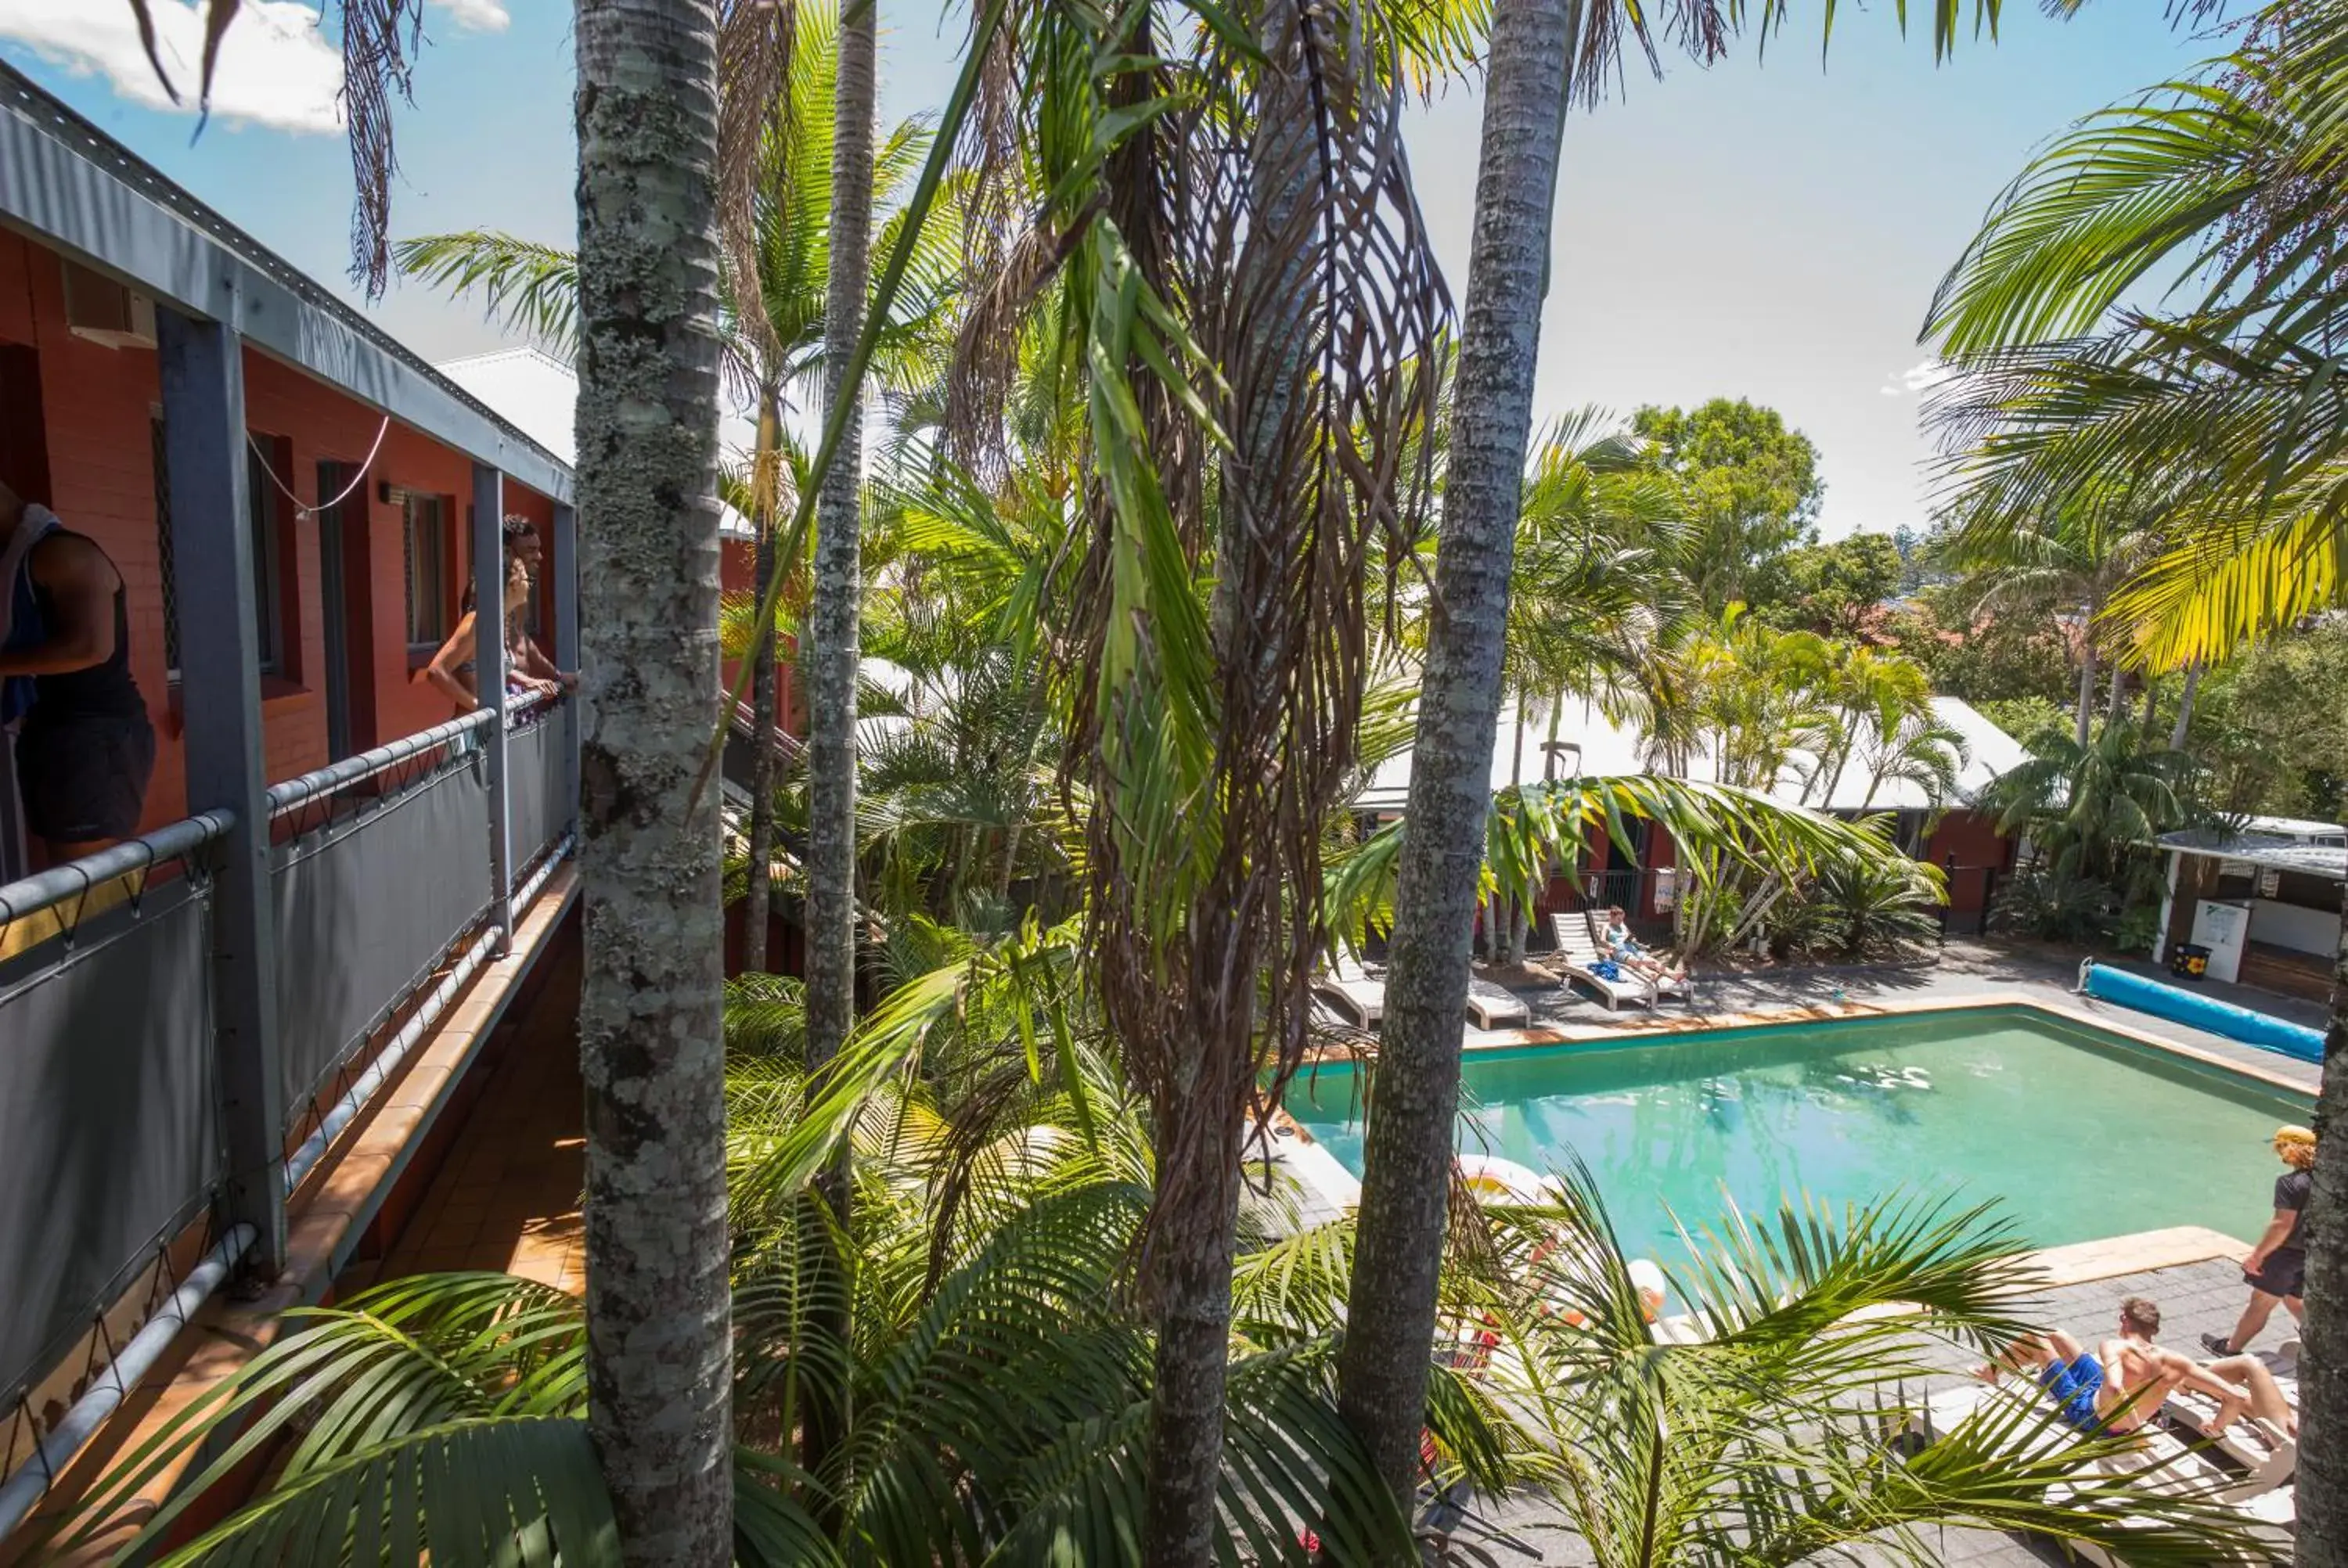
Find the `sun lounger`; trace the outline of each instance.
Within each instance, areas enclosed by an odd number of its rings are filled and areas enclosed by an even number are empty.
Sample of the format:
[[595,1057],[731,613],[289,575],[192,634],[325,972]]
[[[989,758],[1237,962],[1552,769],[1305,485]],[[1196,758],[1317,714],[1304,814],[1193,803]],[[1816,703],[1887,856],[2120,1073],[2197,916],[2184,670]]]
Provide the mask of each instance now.
[[1612,1010],[1618,1010],[1625,1000],[1652,1007],[1659,997],[1658,988],[1645,978],[1617,965],[1619,978],[1608,979],[1594,968],[1606,957],[1594,937],[1587,931],[1587,919],[1580,915],[1561,917],[1552,913],[1545,917],[1555,935],[1559,967],[1569,980],[1579,980],[1591,990]]
[[[1578,924],[1586,936],[1589,951],[1598,958],[1611,958],[1595,912],[1585,910],[1578,920],[1569,919],[1565,924],[1570,932]],[[1641,975],[1628,967],[1617,964],[1624,973],[1648,985],[1654,999],[1671,996],[1685,996],[1686,989],[1684,979],[1652,978]],[[1668,956],[1649,954],[1648,957],[1669,967]]]
[[2172,1424],[2190,1435],[2190,1440],[2206,1443],[2244,1471],[2247,1477],[2271,1490],[2292,1479],[2296,1463],[2296,1440],[2271,1422],[2245,1413],[2220,1433],[2207,1434],[2207,1423],[2217,1414],[2217,1399],[2198,1389],[2180,1389],[2170,1393],[2164,1410]]
[[1530,1022],[1529,1010],[1522,1000],[1503,988],[1471,977],[1466,1005],[1467,1019],[1479,1028],[1487,1030],[1523,1027]]
[[1314,989],[1345,1017],[1346,1021],[1364,1030],[1375,1030],[1383,1018],[1385,993],[1384,980],[1372,977],[1352,958],[1342,959],[1316,982]]

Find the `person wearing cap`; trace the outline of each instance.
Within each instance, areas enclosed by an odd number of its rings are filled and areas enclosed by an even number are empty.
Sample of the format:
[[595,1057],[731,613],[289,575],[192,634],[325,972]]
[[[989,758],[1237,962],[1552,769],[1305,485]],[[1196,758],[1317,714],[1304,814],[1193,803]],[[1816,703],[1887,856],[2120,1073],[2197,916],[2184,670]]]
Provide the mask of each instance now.
[[2316,1151],[2316,1134],[2306,1127],[2287,1125],[2278,1129],[2272,1139],[2273,1151],[2288,1168],[2273,1187],[2273,1218],[2244,1264],[2244,1278],[2253,1296],[2230,1336],[2202,1335],[2204,1346],[2220,1358],[2239,1354],[2264,1328],[2279,1301],[2294,1319],[2303,1320],[2302,1292],[2305,1265],[2305,1218],[2312,1190]]

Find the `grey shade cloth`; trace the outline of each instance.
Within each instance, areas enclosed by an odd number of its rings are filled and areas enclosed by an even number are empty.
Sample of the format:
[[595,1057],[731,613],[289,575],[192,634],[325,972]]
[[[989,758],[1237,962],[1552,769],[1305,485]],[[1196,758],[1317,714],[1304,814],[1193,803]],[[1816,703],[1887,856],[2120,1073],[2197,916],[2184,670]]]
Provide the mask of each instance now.
[[69,957],[49,948],[50,966],[0,994],[0,1409],[73,1349],[96,1316],[153,1256],[158,1245],[202,1212],[218,1173],[209,956],[208,896],[183,881],[149,890],[138,907],[109,910],[86,923]]
[[516,873],[531,865],[572,821],[570,772],[565,749],[569,732],[561,706],[542,709],[537,722],[509,733],[507,774],[511,849]]
[[489,906],[488,792],[479,753],[391,798],[281,848],[272,882],[281,953],[278,970],[281,1071],[289,1128],[304,1120],[310,1099],[348,1054],[440,961]]

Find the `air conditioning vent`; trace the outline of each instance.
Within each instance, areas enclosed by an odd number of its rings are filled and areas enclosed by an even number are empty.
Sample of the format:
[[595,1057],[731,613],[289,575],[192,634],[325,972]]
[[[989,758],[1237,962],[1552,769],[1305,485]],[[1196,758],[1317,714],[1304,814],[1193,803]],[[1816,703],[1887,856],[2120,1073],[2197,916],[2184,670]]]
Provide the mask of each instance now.
[[90,269],[67,260],[62,262],[67,325],[74,335],[114,350],[134,346],[152,349],[156,343],[152,301]]

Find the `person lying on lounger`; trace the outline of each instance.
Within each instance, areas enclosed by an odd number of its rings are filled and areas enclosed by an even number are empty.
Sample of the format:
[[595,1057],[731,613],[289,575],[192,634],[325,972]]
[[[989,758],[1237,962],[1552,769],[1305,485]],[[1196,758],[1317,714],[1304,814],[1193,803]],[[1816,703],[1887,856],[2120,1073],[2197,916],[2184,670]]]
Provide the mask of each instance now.
[[1629,930],[1624,912],[1621,907],[1610,907],[1606,913],[1606,922],[1602,940],[1610,957],[1619,965],[1652,980],[1666,979],[1677,984],[1685,980],[1685,970],[1672,968],[1644,949]]
[[2193,1387],[2219,1399],[2219,1409],[2204,1435],[2221,1433],[2246,1411],[2283,1424],[2288,1419],[2288,1405],[2264,1365],[2250,1356],[2234,1357],[2209,1368],[2156,1343],[2162,1317],[2157,1305],[2139,1296],[2121,1303],[2117,1335],[2094,1354],[2061,1329],[2024,1336],[1975,1374],[1993,1382],[2002,1369],[2033,1375],[2056,1401],[2062,1419],[2083,1431],[2125,1434],[2139,1430],[2161,1410],[2170,1392]]

